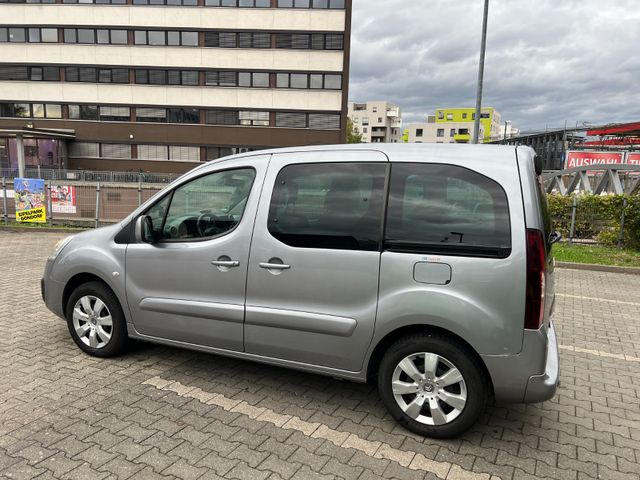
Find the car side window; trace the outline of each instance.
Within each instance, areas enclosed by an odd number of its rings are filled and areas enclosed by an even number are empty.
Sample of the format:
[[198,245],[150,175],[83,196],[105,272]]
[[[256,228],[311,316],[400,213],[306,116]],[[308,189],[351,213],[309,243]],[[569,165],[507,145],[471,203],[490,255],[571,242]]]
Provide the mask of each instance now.
[[498,183],[474,171],[454,165],[436,164],[403,164],[392,165],[385,243],[386,248],[393,250],[426,253],[495,257],[504,258],[510,254],[511,242],[509,209],[506,194]]
[[199,177],[175,189],[172,195],[164,223],[159,233],[159,239],[170,240],[197,240],[222,235],[232,230],[240,222],[255,176],[255,170],[248,168],[217,172]]
[[386,168],[386,164],[342,163],[328,163],[324,164],[303,164],[287,166],[280,171],[277,177],[271,200],[268,224],[268,229],[273,237],[292,247],[307,248],[375,251],[379,250],[382,222],[382,211]]

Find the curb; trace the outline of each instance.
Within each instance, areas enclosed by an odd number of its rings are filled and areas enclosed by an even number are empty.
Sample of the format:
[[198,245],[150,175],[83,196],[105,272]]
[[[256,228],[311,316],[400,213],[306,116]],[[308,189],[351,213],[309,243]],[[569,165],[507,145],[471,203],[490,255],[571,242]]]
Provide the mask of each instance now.
[[640,275],[640,267],[631,267],[617,266],[593,264],[588,264],[565,262],[556,262],[556,267],[561,268],[580,270],[600,271],[604,272],[626,274],[636,275]]

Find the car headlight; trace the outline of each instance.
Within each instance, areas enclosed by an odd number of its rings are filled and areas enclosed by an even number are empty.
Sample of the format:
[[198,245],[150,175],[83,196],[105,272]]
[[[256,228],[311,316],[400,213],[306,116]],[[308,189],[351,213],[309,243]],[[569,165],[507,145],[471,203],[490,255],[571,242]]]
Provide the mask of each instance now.
[[52,260],[56,258],[57,256],[64,248],[74,237],[73,235],[65,237],[57,242],[54,248],[54,252],[49,256],[49,259]]

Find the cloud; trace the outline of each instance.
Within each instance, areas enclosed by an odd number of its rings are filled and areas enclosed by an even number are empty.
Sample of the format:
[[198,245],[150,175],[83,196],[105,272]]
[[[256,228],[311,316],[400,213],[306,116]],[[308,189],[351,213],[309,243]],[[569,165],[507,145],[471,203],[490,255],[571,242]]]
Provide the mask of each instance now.
[[[504,119],[523,129],[537,129],[589,122],[594,124],[640,120],[640,56],[636,53],[640,40],[640,11],[635,0],[618,0],[607,3],[597,0],[490,0],[483,105],[497,108]],[[402,106],[404,123],[422,121],[438,107],[475,106],[475,101],[483,0],[354,0],[351,64],[350,101],[387,100]]]

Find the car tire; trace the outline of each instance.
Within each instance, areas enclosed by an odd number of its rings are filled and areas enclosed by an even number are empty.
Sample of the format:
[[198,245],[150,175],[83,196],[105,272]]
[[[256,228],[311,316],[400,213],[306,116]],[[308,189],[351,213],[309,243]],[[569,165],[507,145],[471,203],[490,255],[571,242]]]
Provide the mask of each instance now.
[[436,333],[426,333],[406,336],[392,344],[382,358],[378,372],[378,387],[382,400],[393,417],[408,430],[417,434],[434,438],[450,438],[458,436],[470,428],[478,419],[485,407],[489,391],[489,385],[479,359],[469,348],[452,338]]
[[77,287],[71,295],[67,303],[66,310],[67,325],[72,338],[78,347],[86,353],[93,356],[106,358],[116,356],[124,352],[127,345],[128,337],[124,315],[118,299],[108,286],[100,282],[88,282]]

